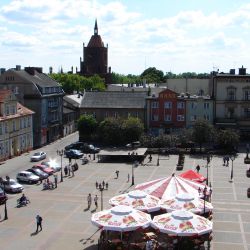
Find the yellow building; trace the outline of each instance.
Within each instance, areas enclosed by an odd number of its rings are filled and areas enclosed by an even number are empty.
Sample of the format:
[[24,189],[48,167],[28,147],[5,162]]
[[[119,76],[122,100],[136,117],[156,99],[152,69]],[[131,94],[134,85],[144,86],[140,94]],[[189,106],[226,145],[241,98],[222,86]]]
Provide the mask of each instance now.
[[14,156],[20,155],[21,153],[29,151],[33,148],[33,131],[32,116],[34,112],[18,103],[16,98],[12,91],[3,89],[0,92],[0,161],[5,160]]

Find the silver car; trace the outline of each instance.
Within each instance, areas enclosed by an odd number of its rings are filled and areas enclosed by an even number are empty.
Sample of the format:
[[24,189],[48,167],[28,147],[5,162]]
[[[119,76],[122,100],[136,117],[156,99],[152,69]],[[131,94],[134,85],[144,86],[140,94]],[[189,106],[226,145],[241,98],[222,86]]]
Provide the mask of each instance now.
[[56,172],[57,172],[61,170],[61,166],[55,161],[51,160],[52,161],[45,161],[41,162],[41,165],[44,165],[53,169],[55,173]]
[[18,173],[16,177],[17,181],[20,182],[26,182],[30,184],[35,183],[37,183],[39,181],[39,177],[32,173],[27,171],[22,171]]
[[23,188],[23,186],[13,179],[8,179],[10,180],[2,179],[1,177],[0,182],[0,187],[6,191],[6,192],[10,192],[15,193],[22,192]]
[[46,153],[42,151],[38,152],[36,152],[32,155],[30,160],[33,161],[38,161],[42,160],[46,158]]

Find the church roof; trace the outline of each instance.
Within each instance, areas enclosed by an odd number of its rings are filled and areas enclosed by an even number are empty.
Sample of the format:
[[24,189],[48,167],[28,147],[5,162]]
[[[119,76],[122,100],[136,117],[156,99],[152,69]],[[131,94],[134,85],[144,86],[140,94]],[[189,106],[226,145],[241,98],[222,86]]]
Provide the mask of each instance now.
[[94,36],[93,34],[89,42],[87,47],[104,47],[104,44],[100,35],[95,34]]

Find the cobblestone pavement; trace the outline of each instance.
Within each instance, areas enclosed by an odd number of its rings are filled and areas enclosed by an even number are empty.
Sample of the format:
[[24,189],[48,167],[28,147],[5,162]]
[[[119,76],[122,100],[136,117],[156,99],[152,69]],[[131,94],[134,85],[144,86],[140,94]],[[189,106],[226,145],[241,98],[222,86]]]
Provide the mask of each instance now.
[[[8,208],[8,220],[0,222],[0,248],[5,250],[54,249],[97,249],[97,240],[99,236],[98,230],[90,222],[91,214],[95,212],[93,203],[91,209],[87,211],[87,196],[90,192],[93,195],[98,194],[100,203],[100,193],[95,186],[96,181],[104,181],[109,183],[109,189],[103,192],[104,202],[104,208],[109,208],[108,200],[113,196],[131,190],[131,184],[127,182],[127,176],[131,172],[132,168],[130,164],[112,163],[99,163],[92,161],[86,165],[82,165],[78,162],[80,166],[74,177],[66,177],[61,184],[59,179],[58,189],[43,191],[41,185],[25,186],[25,194],[30,198],[31,202],[27,207],[16,208],[16,200],[21,194],[9,195]],[[232,162],[230,162],[230,166],[226,167],[222,165],[222,157],[214,156],[209,167],[209,182],[211,181],[213,192],[212,202],[214,206],[214,240],[213,238],[211,249],[244,250],[250,249],[250,199],[247,198],[246,191],[250,184],[250,180],[246,176],[246,166],[243,162],[244,155],[240,154],[234,161],[234,176],[232,184],[229,182]],[[135,179],[136,184],[170,175],[175,171],[178,156],[174,155],[168,159],[163,156],[160,157],[160,166],[156,166],[158,156],[154,155],[152,163],[141,167],[141,165],[134,169]],[[197,164],[202,166],[200,172],[206,176],[206,161],[201,157],[194,157],[186,156],[185,161],[184,171],[190,168],[194,169]],[[39,213],[43,218],[43,231],[35,234],[36,225],[34,217]],[[119,179],[115,179],[115,173],[116,169],[120,171]],[[4,214],[4,206],[0,206],[0,212],[3,219]],[[6,164],[11,164],[12,159],[5,163]],[[66,159],[62,159],[64,164]]]

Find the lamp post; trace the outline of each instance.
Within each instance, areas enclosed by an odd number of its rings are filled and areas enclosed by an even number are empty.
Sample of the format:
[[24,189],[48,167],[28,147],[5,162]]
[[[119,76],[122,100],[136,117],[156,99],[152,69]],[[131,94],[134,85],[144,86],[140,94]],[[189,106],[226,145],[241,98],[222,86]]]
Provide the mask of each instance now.
[[59,150],[59,154],[61,158],[61,180],[59,181],[63,182],[63,175],[62,168],[63,168],[62,164],[63,150]]
[[209,176],[208,171],[210,160],[211,162],[212,156],[213,155],[208,154],[206,159],[207,161],[207,165],[206,166],[207,170],[207,174],[206,178],[207,176],[206,181],[206,185],[208,185],[209,180],[208,182]]
[[4,205],[5,203],[4,211],[5,215],[4,213],[4,220],[7,220],[8,219],[7,206],[7,199],[5,191],[5,184],[7,183],[3,182],[4,187],[3,185],[3,187],[4,191],[3,189],[5,198],[5,202]]
[[103,196],[104,186],[100,185],[99,184],[98,188],[101,194],[101,210],[103,210]]
[[230,183],[231,182],[233,182],[233,161],[235,160],[235,156],[233,155],[231,155],[230,158],[232,162],[231,173]]
[[205,185],[205,188],[203,190],[203,194],[204,198],[203,196],[204,202],[204,209],[203,213],[205,214],[205,209],[206,209],[205,205],[207,192],[207,188]]
[[131,185],[133,186],[135,184],[134,181],[134,169],[135,163],[133,163],[132,166],[132,181]]
[[158,155],[157,162],[157,166],[159,166],[159,159],[160,161],[159,157],[160,153],[160,149],[158,149]]

